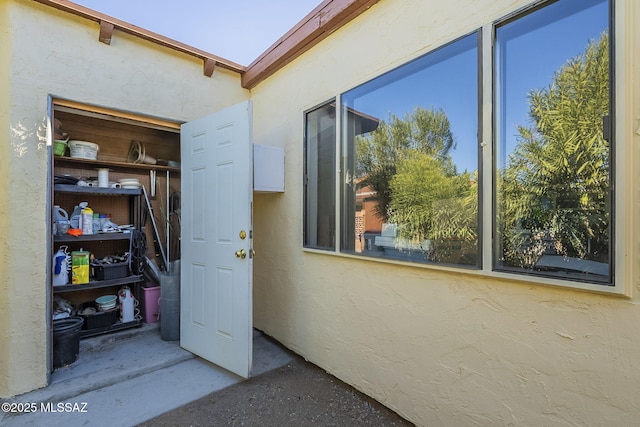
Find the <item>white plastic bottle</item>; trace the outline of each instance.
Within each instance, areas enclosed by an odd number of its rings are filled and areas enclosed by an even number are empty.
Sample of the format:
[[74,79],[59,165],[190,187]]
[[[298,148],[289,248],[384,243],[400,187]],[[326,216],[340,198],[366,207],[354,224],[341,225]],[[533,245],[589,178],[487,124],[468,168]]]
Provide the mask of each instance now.
[[69,280],[68,272],[69,268],[69,255],[67,251],[67,246],[61,246],[53,257],[53,286],[63,286],[68,284]]
[[120,321],[123,323],[131,322],[135,319],[134,312],[135,303],[135,299],[132,294],[130,288],[127,286],[123,286],[119,291],[118,295],[120,304]]
[[82,211],[81,220],[81,224],[82,234],[88,235],[93,233],[93,211],[90,207],[86,206]]
[[88,204],[89,203],[84,201],[79,203],[79,205],[75,206],[71,216],[70,219],[70,227],[72,228],[76,228],[82,230],[82,211],[86,206],[87,208]]

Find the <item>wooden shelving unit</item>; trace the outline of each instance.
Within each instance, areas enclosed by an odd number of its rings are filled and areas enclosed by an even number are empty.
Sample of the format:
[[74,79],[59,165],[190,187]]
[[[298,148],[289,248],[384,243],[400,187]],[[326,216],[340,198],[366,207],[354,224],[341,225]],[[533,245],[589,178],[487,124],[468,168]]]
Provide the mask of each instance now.
[[168,171],[172,173],[180,173],[180,168],[161,165],[157,164],[155,165],[138,163],[134,163],[114,161],[92,160],[77,158],[73,158],[65,156],[56,156],[55,161],[56,165],[70,167],[88,168],[99,167],[105,167],[114,169],[131,170],[141,170],[146,171],[150,170],[163,171]]
[[143,322],[141,318],[130,322],[123,323],[119,321],[109,326],[102,327],[85,330],[80,330],[80,337],[83,338],[91,337],[104,334],[115,332],[126,329],[138,327],[142,326]]
[[84,242],[105,241],[130,240],[131,233],[127,232],[116,232],[112,233],[102,233],[90,235],[85,235],[75,236],[67,234],[65,235],[57,235],[53,238],[54,243],[69,243]]
[[67,184],[54,184],[54,192],[59,193],[67,193],[82,194],[98,196],[138,196],[142,195],[142,191],[140,188],[136,189],[110,188],[91,187],[87,186],[86,187]]
[[84,290],[97,289],[101,288],[114,286],[119,285],[124,285],[132,283],[139,282],[143,280],[143,275],[131,275],[125,277],[114,279],[99,281],[91,281],[85,284],[74,284],[62,286],[54,286],[53,290],[56,293],[75,292]]
[[[62,131],[69,135],[69,140],[85,141],[97,144],[99,149],[96,159],[71,158],[68,149],[63,156],[53,156],[51,175],[51,205],[58,205],[71,216],[73,208],[85,200],[96,213],[111,214],[111,221],[119,226],[130,225],[123,232],[103,233],[75,236],[67,234],[51,236],[51,256],[62,246],[67,246],[69,253],[80,250],[91,252],[97,258],[128,252],[135,253],[139,236],[146,240],[146,256],[153,259],[154,255],[152,227],[145,223],[152,211],[169,212],[169,196],[178,195],[174,200],[179,202],[180,180],[180,125],[103,109],[98,109],[64,100],[55,100],[53,107],[54,119],[60,122]],[[99,281],[93,276],[87,284],[67,284],[63,286],[51,286],[52,301],[57,296],[68,300],[75,306],[83,305],[106,293],[115,294],[121,286],[129,285],[137,299],[141,299],[141,284],[145,279],[138,267],[130,264],[127,276]],[[126,178],[136,178],[146,190],[153,209],[147,209],[142,189],[106,188],[73,185],[77,179],[90,183],[97,179],[98,173],[101,168],[108,168],[110,185]],[[81,331],[81,337],[103,334],[140,326],[143,320],[125,323],[117,321],[113,325],[96,327],[98,319],[94,318],[92,329]],[[143,144],[147,154],[157,160],[158,164],[134,163],[128,161],[128,154],[134,140]],[[162,239],[168,238],[165,233],[169,233],[167,225],[162,231]],[[136,254],[132,259],[138,264],[141,254]],[[100,276],[107,278],[120,274]],[[156,222],[161,214],[155,214]]]

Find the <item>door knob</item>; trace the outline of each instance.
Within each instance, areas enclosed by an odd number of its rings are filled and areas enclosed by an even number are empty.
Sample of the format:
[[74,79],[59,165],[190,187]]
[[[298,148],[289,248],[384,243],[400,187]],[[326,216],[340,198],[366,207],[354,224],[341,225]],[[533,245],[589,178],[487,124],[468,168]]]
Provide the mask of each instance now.
[[238,258],[245,259],[246,257],[246,250],[244,249],[242,249],[235,252],[235,256]]

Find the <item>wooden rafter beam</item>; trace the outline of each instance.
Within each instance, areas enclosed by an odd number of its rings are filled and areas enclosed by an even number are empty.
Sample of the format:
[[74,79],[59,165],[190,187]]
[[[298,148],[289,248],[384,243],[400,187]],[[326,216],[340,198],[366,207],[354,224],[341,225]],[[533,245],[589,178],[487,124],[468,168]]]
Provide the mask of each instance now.
[[243,87],[250,89],[311,48],[378,2],[380,0],[325,0],[247,67],[241,65],[158,34],[144,29],[66,0],[34,0],[34,1],[98,22],[100,26],[99,40],[109,45],[115,29],[122,31],[163,46],[200,58],[203,62],[203,74],[210,77],[217,66],[239,73]]
[[112,23],[105,21],[100,21],[100,26],[99,41],[108,45],[110,45],[112,36],[114,30],[114,26]]
[[208,58],[207,57],[204,61],[204,75],[208,77],[211,77],[215,69],[216,65],[216,61],[212,59]]
[[[203,60],[203,73],[209,77],[212,75],[214,67],[221,67],[242,74],[246,68],[239,64],[161,35],[126,22],[90,9],[67,0],[33,0],[35,1],[78,16],[97,22],[100,26],[99,40],[104,43],[110,44],[114,29],[122,31],[151,42],[198,58]],[[212,68],[211,63],[215,66]]]

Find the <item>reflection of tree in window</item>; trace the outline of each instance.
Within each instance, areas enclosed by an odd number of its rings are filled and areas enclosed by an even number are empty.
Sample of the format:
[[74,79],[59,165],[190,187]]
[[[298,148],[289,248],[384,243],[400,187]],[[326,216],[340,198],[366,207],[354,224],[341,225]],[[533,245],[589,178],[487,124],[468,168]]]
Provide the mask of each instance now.
[[381,219],[396,226],[400,246],[415,251],[423,251],[430,261],[467,264],[475,264],[477,260],[477,193],[476,178],[466,171],[459,174],[449,152],[456,147],[448,117],[442,109],[417,107],[402,119],[392,114],[387,122],[381,120],[376,131],[356,137],[356,174],[362,186],[373,188],[377,202],[376,213]]
[[606,33],[597,40],[590,43],[584,52],[570,60],[555,73],[552,83],[544,89],[531,91],[529,95],[529,114],[534,125],[517,127],[517,146],[508,159],[500,178],[502,253],[505,265],[524,268],[541,267],[540,258],[546,254],[605,263],[609,262],[609,145],[603,134],[602,124],[609,114],[609,41]]
[[462,265],[479,266],[477,238],[478,197],[477,182],[478,156],[479,79],[478,60],[479,32],[475,32],[431,52],[349,91],[342,96],[342,136],[340,249],[344,252],[414,262],[440,262]]

